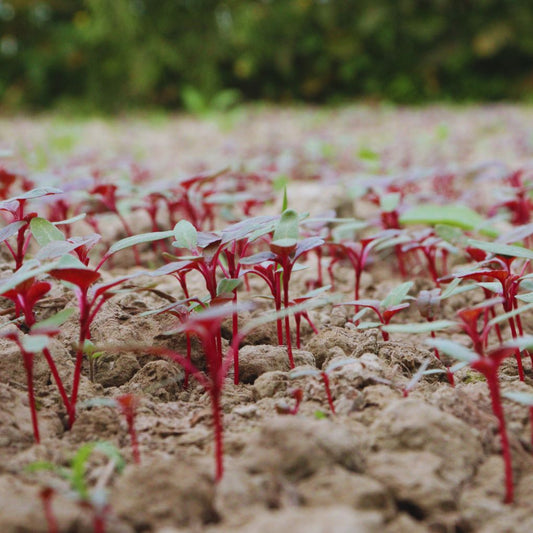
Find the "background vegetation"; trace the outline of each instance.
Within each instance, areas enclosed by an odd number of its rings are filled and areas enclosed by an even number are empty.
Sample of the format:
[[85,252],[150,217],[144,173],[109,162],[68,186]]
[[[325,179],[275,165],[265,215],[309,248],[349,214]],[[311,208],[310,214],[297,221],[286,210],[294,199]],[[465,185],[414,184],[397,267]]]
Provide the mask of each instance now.
[[178,107],[184,105],[193,110],[231,105],[236,99],[263,99],[284,102],[294,100],[325,102],[362,97],[412,103],[438,99],[470,100],[529,99],[533,91],[533,8],[531,0],[175,0],[0,0],[0,100],[5,108],[45,108],[51,106],[74,106],[78,108],[113,110],[142,106]]

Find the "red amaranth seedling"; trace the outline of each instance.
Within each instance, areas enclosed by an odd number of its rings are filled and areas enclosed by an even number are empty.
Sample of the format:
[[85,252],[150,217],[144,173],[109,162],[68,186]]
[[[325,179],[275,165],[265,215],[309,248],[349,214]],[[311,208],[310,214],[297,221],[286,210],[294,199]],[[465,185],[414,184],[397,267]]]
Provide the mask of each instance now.
[[[418,251],[425,260],[426,266],[432,280],[438,288],[440,285],[440,277],[447,275],[447,258],[450,253],[456,253],[457,249],[435,234],[433,229],[429,228],[415,232],[404,230],[396,236],[379,244],[376,248],[376,252],[392,246],[399,248],[405,261],[413,254],[415,260],[420,259],[415,255]],[[438,260],[440,257],[440,269]]]
[[130,393],[126,393],[114,398],[93,398],[83,402],[81,406],[85,408],[91,407],[111,407],[117,409],[124,417],[126,421],[131,444],[132,454],[135,463],[140,464],[141,460],[136,429],[135,428],[135,420],[140,400],[138,396]]
[[349,364],[356,362],[356,359],[350,358],[331,361],[324,370],[321,370],[308,368],[296,369],[290,371],[289,376],[291,379],[295,379],[310,376],[314,376],[318,377],[322,380],[328,404],[332,414],[336,414],[330,386],[330,374],[335,370]]
[[[533,251],[518,246],[470,240],[468,241],[470,253],[478,254],[484,261],[477,270],[457,273],[452,277],[467,279],[475,279],[483,289],[493,292],[500,296],[513,339],[523,336],[524,332],[519,310],[517,297],[520,285],[523,280],[523,275],[528,264],[533,258]],[[518,349],[515,353],[520,380],[524,381],[524,372],[520,354]],[[525,260],[518,275],[512,271],[512,264],[518,257]],[[496,325],[499,339],[501,339],[498,325],[501,320],[497,320]],[[496,314],[492,310],[493,321],[496,320]],[[486,283],[486,278],[495,280],[493,282]],[[533,364],[533,354],[529,354],[532,362]],[[486,313],[485,323],[489,317]]]
[[521,169],[514,172],[506,178],[509,187],[509,191],[499,191],[499,198],[506,195],[508,199],[493,206],[489,211],[489,216],[497,213],[500,208],[506,208],[511,214],[511,223],[515,225],[521,225],[528,224],[531,220],[531,213],[533,210],[533,200],[530,193],[533,189],[533,183],[530,176],[529,182],[523,178],[526,174],[525,170]]
[[[30,464],[26,469],[30,472],[37,472],[45,470],[53,471],[69,482],[70,488],[74,494],[79,506],[84,509],[88,509],[91,513],[94,533],[105,533],[107,519],[111,509],[109,504],[107,487],[115,470],[120,473],[125,468],[125,462],[120,453],[114,446],[107,442],[98,442],[94,443],[87,443],[80,447],[72,459],[68,468],[58,466],[49,462],[40,461]],[[91,488],[87,480],[88,462],[94,452],[99,452],[105,455],[109,460],[98,479],[95,486]],[[50,533],[54,531],[51,527],[56,523],[52,507],[52,496],[59,491],[52,486],[46,486],[43,492],[48,496],[42,501]]]
[[[421,331],[419,327],[412,333],[430,332],[432,338],[436,338],[436,331],[455,324],[449,321],[437,321],[435,320],[440,313],[442,301],[453,296],[476,288],[476,285],[459,286],[460,280],[456,279],[443,290],[439,287],[431,290],[421,290],[415,302],[420,315],[429,323],[428,329]],[[449,383],[453,388],[454,382],[453,373],[447,363],[446,366],[446,372]],[[438,351],[435,347],[434,352],[437,359],[442,360]]]
[[354,270],[355,278],[354,297],[357,301],[360,297],[360,286],[362,274],[369,262],[370,254],[375,247],[385,239],[389,238],[397,234],[397,230],[386,230],[372,236],[363,238],[359,241],[349,240],[346,236],[346,232],[353,233],[353,225],[355,225],[357,230],[367,224],[356,221],[355,223],[342,225],[335,229],[333,233],[335,242],[328,242],[327,245],[332,255],[328,268],[329,275],[332,283],[332,288],[334,285],[333,266],[338,262],[344,259],[348,259]]
[[[345,302],[337,305],[349,305],[363,308],[353,317],[353,322],[358,324],[358,329],[379,328],[382,334],[383,340],[389,340],[389,334],[387,330],[384,326],[388,326],[392,318],[401,311],[409,307],[410,303],[403,300],[414,299],[407,294],[413,285],[413,282],[405,282],[392,290],[383,300],[371,299],[362,299]],[[380,322],[358,322],[366,313],[369,310],[373,311]]]
[[179,332],[187,332],[198,337],[203,347],[207,365],[206,373],[201,371],[184,356],[168,348],[152,346],[128,347],[131,349],[170,359],[189,372],[210,396],[213,420],[215,447],[215,480],[219,482],[223,474],[223,426],[222,421],[221,398],[225,380],[233,358],[233,351],[239,343],[239,338],[234,339],[226,355],[222,357],[217,343],[218,335],[223,320],[239,310],[231,305],[219,305],[197,313],[191,313],[188,319],[177,329],[167,333],[167,335],[173,335]]
[[48,529],[48,533],[59,533],[59,528],[57,520],[53,511],[52,504],[52,500],[55,493],[54,489],[50,487],[45,487],[39,491],[39,496],[42,502],[43,508]]
[[[59,262],[56,267],[49,271],[50,275],[57,279],[67,282],[72,286],[78,302],[79,312],[79,327],[78,346],[76,352],[76,358],[70,402],[69,417],[69,425],[73,426],[76,415],[76,405],[84,353],[85,342],[91,338],[90,327],[104,303],[115,294],[110,290],[123,282],[137,276],[142,272],[128,276],[124,276],[104,283],[94,284],[101,277],[97,271],[87,268],[80,262],[69,256],[64,256]],[[89,358],[91,378],[93,378],[94,372],[93,359]]]
[[[289,309],[290,303],[289,287],[292,272],[298,259],[307,252],[323,245],[324,241],[319,237],[309,237],[299,241],[299,216],[294,210],[286,209],[282,214],[280,219],[275,229],[270,246],[271,254],[270,259],[279,265],[281,271],[276,269],[275,274],[276,283],[275,285],[276,293],[281,284],[283,296],[283,309]],[[285,314],[285,343],[287,347],[290,367],[294,368],[289,314]]]
[[296,388],[289,391],[289,395],[295,400],[295,405],[291,408],[287,403],[283,402],[277,403],[275,407],[277,413],[283,415],[295,415],[298,413],[301,403],[303,399],[303,390],[300,388]]
[[[21,269],[31,238],[31,233],[29,232],[31,220],[37,216],[36,212],[25,213],[26,203],[30,200],[44,197],[49,195],[61,193],[62,191],[58,189],[50,187],[45,187],[34,189],[18,196],[0,202],[0,210],[9,213],[12,219],[11,223],[9,224],[0,231],[0,242],[4,242],[15,261],[15,270]],[[16,234],[16,244],[14,247],[9,243],[8,239]]]
[[[14,302],[16,318],[14,322],[21,332],[26,333],[33,331],[38,331],[44,335],[54,335],[58,332],[57,328],[69,317],[73,310],[65,309],[47,320],[37,323],[35,315],[35,307],[44,295],[48,293],[51,287],[50,283],[43,281],[37,281],[36,277],[44,273],[52,267],[51,265],[38,267],[35,262],[27,262],[23,267],[4,280],[0,287],[1,296],[9,299]],[[42,350],[67,412],[70,407],[70,403],[54,360],[48,346],[44,343]],[[22,352],[27,375],[32,369],[33,355]],[[13,334],[11,339],[20,344],[21,337],[18,332]]]
[[265,324],[295,313],[318,307],[327,303],[331,303],[331,299],[315,299],[280,311],[276,313],[264,313],[257,318],[250,320],[240,331],[238,336],[233,338],[226,354],[221,359],[216,343],[216,334],[220,329],[222,321],[236,312],[250,308],[241,304],[237,307],[231,304],[216,305],[207,309],[190,314],[189,318],[177,329],[167,332],[166,335],[172,335],[183,332],[188,332],[198,337],[203,347],[207,365],[205,372],[201,371],[185,357],[179,353],[165,347],[149,346],[137,346],[105,347],[105,351],[139,351],[156,356],[164,357],[176,363],[189,372],[210,396],[214,430],[215,452],[215,480],[219,482],[223,474],[223,429],[221,403],[223,389],[228,372],[234,359],[234,354],[241,342],[252,330]]
[[[130,237],[134,235],[132,230],[127,221],[121,213],[118,207],[118,198],[117,193],[118,187],[110,183],[97,183],[89,192],[92,196],[93,203],[96,198],[101,205],[94,206],[91,212],[87,207],[87,220],[93,227],[96,233],[100,234],[99,224],[93,214],[102,212],[102,207],[106,210],[115,214],[120,221],[126,233]],[[135,261],[138,266],[142,265],[139,251],[134,244],[133,250]]]
[[67,411],[70,405],[60,378],[48,347],[51,338],[59,333],[59,327],[72,313],[73,309],[65,309],[46,320],[33,324],[27,335],[22,335],[20,330],[11,331],[1,334],[1,336],[16,343],[20,351],[25,369],[28,395],[28,400],[30,411],[34,438],[36,443],[40,443],[40,436],[37,417],[37,412],[33,379],[33,370],[34,358],[36,354],[43,352],[48,363],[53,372],[54,377]]
[[[498,420],[505,474],[505,503],[512,503],[514,488],[510,447],[501,400],[501,396],[499,380],[499,368],[504,359],[512,355],[515,351],[515,347],[503,345],[491,350],[486,351],[482,342],[475,343],[476,351],[472,351],[457,343],[443,339],[430,339],[426,342],[431,346],[448,355],[466,363],[473,369],[481,373],[486,379],[490,394],[493,413]],[[483,308],[478,308],[475,314],[479,315]]]

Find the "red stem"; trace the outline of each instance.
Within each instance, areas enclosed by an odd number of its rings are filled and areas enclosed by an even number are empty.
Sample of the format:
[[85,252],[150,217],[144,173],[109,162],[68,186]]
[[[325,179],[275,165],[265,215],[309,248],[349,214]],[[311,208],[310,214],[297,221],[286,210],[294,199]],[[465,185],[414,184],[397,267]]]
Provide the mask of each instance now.
[[57,521],[52,508],[52,496],[53,492],[49,489],[44,489],[41,493],[41,497],[43,504],[44,512],[47,524],[48,529],[48,533],[59,533],[59,529]]
[[22,349],[22,355],[26,372],[28,394],[28,398],[31,415],[32,424],[35,443],[40,444],[40,437],[38,425],[33,382],[33,354],[29,353]]
[[328,403],[331,410],[333,414],[336,414],[334,405],[331,392],[329,379],[328,375],[324,372],[321,373],[321,374],[324,385]]
[[46,346],[43,350],[43,353],[48,364],[55,382],[57,386],[64,405],[68,413],[70,410],[70,402],[66,393],[61,377],[60,377],[56,366],[52,356],[48,348]]
[[[518,372],[520,381],[524,381],[525,379],[522,361],[521,358],[521,351],[517,348],[514,353],[517,364]],[[509,317],[508,322],[511,330],[512,338],[515,339],[517,338],[517,334],[515,324],[513,317]]]
[[128,416],[127,419],[128,429],[130,437],[131,443],[132,453],[134,460],[135,464],[140,464],[141,462],[139,447],[138,443],[137,434],[134,424],[134,416]]
[[496,364],[483,372],[486,378],[490,393],[493,413],[497,417],[499,424],[499,429],[502,447],[502,454],[504,462],[506,495],[503,503],[513,503],[513,475],[509,441],[506,429],[504,415],[501,400],[500,390]]
[[222,415],[220,401],[220,391],[215,386],[211,390],[211,396],[214,428],[215,448],[215,462],[216,466],[215,481],[218,482],[222,479],[223,473],[223,434]]
[[[284,302],[284,306],[285,310],[288,310],[290,301],[289,298],[289,284],[290,274],[291,268],[288,260],[285,259],[283,267],[283,282]],[[285,339],[288,353],[290,368],[292,369],[295,367],[292,350],[292,345],[290,327],[290,316],[287,314],[285,317]]]
[[[234,375],[234,384],[238,386],[239,380],[239,349],[238,345],[235,350],[233,350]],[[237,338],[238,334],[238,313],[234,312],[232,316],[232,339]],[[237,290],[234,291],[233,305],[237,306],[238,301]]]
[[99,511],[92,511],[94,512],[93,521],[93,529],[94,533],[105,533],[105,512]]

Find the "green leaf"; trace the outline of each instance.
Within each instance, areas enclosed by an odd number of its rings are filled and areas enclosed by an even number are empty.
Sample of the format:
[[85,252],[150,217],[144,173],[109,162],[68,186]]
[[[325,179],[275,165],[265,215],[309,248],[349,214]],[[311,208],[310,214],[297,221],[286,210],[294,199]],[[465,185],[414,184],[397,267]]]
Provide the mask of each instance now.
[[409,290],[413,287],[414,282],[410,281],[402,284],[396,287],[382,300],[381,305],[382,309],[387,309],[395,306],[400,304],[407,298]]
[[485,251],[493,254],[526,259],[533,260],[533,251],[523,247],[498,243],[481,241],[469,239],[467,243],[468,245]]
[[504,343],[503,347],[517,347],[520,351],[524,350],[533,351],[533,335],[527,335],[526,336],[522,336]]
[[0,284],[0,295],[14,288],[23,282],[54,269],[57,265],[57,263],[52,263],[45,265],[34,267],[35,263],[27,263],[27,266],[31,264],[32,268],[22,268],[15,272]]
[[135,246],[139,244],[160,240],[172,237],[174,236],[174,231],[170,230],[165,231],[153,232],[136,235],[122,239],[113,244],[108,250],[107,255],[110,255],[127,248]]
[[528,406],[533,407],[533,394],[515,391],[503,392],[502,396],[506,398],[514,401]]
[[489,321],[488,324],[491,327],[496,324],[498,324],[526,311],[527,311],[533,308],[533,302],[523,306],[506,313],[497,316]]
[[390,324],[382,327],[383,330],[390,333],[410,333],[414,334],[427,333],[442,330],[456,325],[456,322],[448,320],[441,320],[415,324]]
[[[484,218],[475,211],[466,206],[460,205],[445,205],[447,206],[428,204],[424,204],[412,208],[403,213],[400,218],[400,223],[405,224],[413,224],[430,225],[445,224],[449,226],[456,227],[466,230],[474,230],[480,227],[486,222]],[[485,229],[481,232],[489,235],[496,235],[493,230]]]
[[78,221],[82,220],[86,217],[86,213],[81,213],[81,214],[71,217],[67,219],[51,223],[55,226],[72,224]]
[[283,212],[280,219],[277,224],[274,232],[272,242],[279,246],[286,247],[296,244],[299,236],[299,217],[295,210],[288,209]]
[[31,353],[35,354],[40,352],[49,345],[50,338],[46,335],[26,335],[22,340],[22,346],[25,351]]
[[285,186],[284,188],[282,206],[282,213],[288,209],[288,200],[287,191],[287,187]]
[[455,227],[447,224],[435,224],[435,233],[443,240],[453,245],[462,247],[466,242],[467,238],[463,232],[459,227]]
[[391,193],[383,195],[380,199],[380,207],[383,212],[392,212],[398,207],[401,197],[400,193]]
[[520,300],[528,303],[533,302],[533,292],[529,292],[529,293],[517,295],[516,298]]
[[22,227],[26,225],[26,222],[22,221],[15,221],[2,228],[0,231],[0,243],[8,239],[17,233]]
[[195,250],[197,247],[198,237],[198,233],[196,229],[189,221],[185,220],[180,220],[174,228],[174,235],[175,241],[174,246],[180,248],[184,248],[190,250]]
[[325,370],[325,373],[328,374],[332,372],[337,369],[347,365],[352,364],[357,362],[356,358],[349,357],[349,358],[336,359],[332,361],[332,362],[328,364]]
[[367,329],[378,328],[382,325],[381,324],[380,322],[374,322],[370,321],[368,322],[361,322],[356,326],[358,330],[359,329]]
[[335,242],[339,242],[345,240],[352,240],[355,238],[355,234],[362,229],[366,228],[369,224],[367,222],[358,220],[355,220],[342,224],[336,227],[332,230],[332,235]]
[[481,357],[471,350],[455,342],[445,339],[427,339],[426,344],[431,347],[437,349],[438,351],[464,362],[471,363],[479,359]]
[[318,369],[308,368],[304,368],[300,369],[295,369],[290,371],[288,375],[289,379],[297,379],[302,377],[315,376],[319,375],[320,371]]
[[32,326],[32,330],[46,329],[60,326],[70,318],[75,311],[75,308],[65,308],[48,318],[37,323]]
[[460,285],[461,278],[455,278],[443,291],[441,296],[441,300],[455,296],[478,288],[478,285],[475,283],[464,285]]
[[221,279],[217,285],[216,294],[219,295],[232,293],[236,289],[242,284],[242,279]]
[[95,442],[85,444],[79,448],[71,462],[71,470],[69,478],[72,487],[76,492],[82,501],[88,501],[90,496],[87,482],[85,478],[86,471],[89,458],[94,451],[99,451],[115,461],[115,467],[120,471],[124,468],[125,462],[117,448],[108,442]]
[[379,154],[375,151],[367,147],[361,147],[356,156],[360,159],[371,162],[375,162],[379,161]]
[[15,197],[9,199],[6,201],[21,200],[28,200],[37,198],[53,194],[59,194],[63,192],[63,191],[57,188],[51,187],[41,187],[33,189]]
[[30,221],[30,228],[32,233],[38,244],[42,247],[54,241],[64,241],[66,236],[54,225],[44,218],[36,217]]
[[317,308],[332,303],[334,303],[340,299],[338,295],[331,295],[327,297],[310,299],[298,304],[290,306],[289,308],[274,312],[273,311],[264,313],[260,316],[248,321],[241,330],[241,334],[245,335],[254,329],[265,324],[284,318],[286,316],[291,316],[297,313]]

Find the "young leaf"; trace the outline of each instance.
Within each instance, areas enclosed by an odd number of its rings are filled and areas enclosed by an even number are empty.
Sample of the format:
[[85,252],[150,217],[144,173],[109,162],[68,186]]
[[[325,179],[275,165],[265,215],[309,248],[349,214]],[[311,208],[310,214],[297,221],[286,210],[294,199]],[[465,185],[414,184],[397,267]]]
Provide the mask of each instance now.
[[30,223],[30,228],[32,233],[38,244],[42,247],[54,241],[64,241],[66,236],[55,226],[47,220],[40,217],[34,217]]
[[147,233],[136,235],[122,239],[114,243],[108,250],[107,255],[113,254],[121,250],[141,244],[169,238],[174,236],[174,230],[167,230],[169,231],[164,231]]
[[468,245],[485,251],[493,254],[526,259],[533,260],[533,251],[523,247],[492,242],[488,242],[469,239],[468,241]]
[[528,406],[533,407],[533,394],[515,391],[503,392],[502,394],[504,397],[514,401]]
[[288,201],[287,190],[287,186],[285,186],[284,189],[283,196],[282,209],[282,213],[288,209]]
[[64,220],[53,222],[51,223],[55,226],[72,224],[78,221],[82,220],[86,217],[86,213],[81,213],[81,214],[74,216]]
[[[428,204],[419,205],[408,210],[400,216],[400,223],[405,224],[417,224],[428,225],[445,224],[449,226],[456,227],[466,230],[474,230],[485,223],[485,219],[475,211],[466,206],[460,205],[445,205],[447,206]],[[482,232],[490,235],[494,235],[494,231],[486,229]]]
[[466,363],[471,363],[479,359],[480,356],[471,350],[455,342],[445,339],[427,339],[426,344],[431,347],[435,348],[439,351]]
[[381,303],[381,307],[384,309],[398,305],[404,301],[407,298],[409,290],[413,287],[414,282],[410,281],[401,284],[393,289],[386,297]]
[[6,201],[22,200],[26,200],[33,199],[49,195],[62,193],[63,191],[57,188],[51,187],[42,187],[33,189],[15,197],[9,199]]
[[23,221],[15,221],[2,228],[0,231],[0,243],[8,239],[15,234],[27,223]]
[[221,279],[217,285],[216,294],[219,295],[232,293],[236,289],[242,284],[242,279]]
[[293,210],[290,209],[283,212],[274,232],[272,242],[278,246],[283,247],[288,247],[296,244],[299,236],[299,227],[298,229],[299,219],[298,214]]
[[429,333],[432,331],[439,331],[456,325],[458,323],[448,320],[441,320],[414,324],[390,324],[382,327],[383,330],[390,333],[413,333],[411,334]]
[[40,264],[37,262],[28,263],[24,266],[31,266],[31,268],[22,268],[15,272],[0,284],[0,295],[16,287],[21,283],[44,273],[48,272],[56,267],[57,265],[53,263],[46,265],[34,266]]
[[31,353],[35,354],[40,352],[49,345],[50,337],[46,335],[26,335],[22,340],[22,346],[25,351]]
[[194,250],[197,248],[198,238],[198,233],[196,229],[189,221],[185,220],[180,220],[176,225],[174,229],[174,233],[175,242],[172,244],[176,247],[180,248],[184,248],[188,250]]
[[391,193],[383,195],[380,199],[380,207],[383,212],[392,212],[398,207],[401,197],[400,193]]
[[460,228],[445,224],[435,224],[435,232],[438,237],[447,242],[455,246],[464,247],[467,239],[464,233]]
[[36,323],[32,327],[32,331],[53,328],[61,326],[65,322],[69,319],[71,315],[75,312],[75,308],[65,308],[48,318]]

